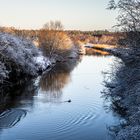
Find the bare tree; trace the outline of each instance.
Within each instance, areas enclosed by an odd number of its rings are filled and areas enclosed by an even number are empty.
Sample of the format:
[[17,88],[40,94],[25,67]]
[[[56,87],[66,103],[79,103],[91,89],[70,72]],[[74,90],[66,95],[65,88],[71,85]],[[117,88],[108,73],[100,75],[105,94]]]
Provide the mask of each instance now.
[[67,57],[71,51],[72,47],[72,42],[71,40],[66,33],[62,30],[63,28],[63,26],[61,22],[59,21],[50,21],[50,22],[45,24],[43,27],[43,28],[40,32],[40,39],[39,37],[40,46],[43,50],[44,54],[50,58],[63,59],[66,55]]
[[124,31],[132,31],[137,32],[135,31],[140,31],[140,1],[138,0],[119,0],[116,4],[115,0],[111,0],[109,3],[109,7],[107,8],[112,9],[117,9],[119,10],[119,14],[118,18],[117,18],[119,22],[117,26],[120,26],[123,30]]
[[139,46],[140,42],[140,0],[120,0],[116,2],[115,0],[110,0],[108,7],[108,9],[115,10],[113,9],[117,9],[119,13],[118,18],[117,16],[118,24],[116,26],[121,28],[122,31],[126,33],[127,39],[127,44],[130,48],[130,46],[137,47]]
[[59,30],[59,31],[63,30],[63,26],[61,22],[62,21],[60,21],[56,20],[58,21],[54,21],[46,22],[48,23],[44,24],[43,29],[48,30],[56,30],[54,31]]

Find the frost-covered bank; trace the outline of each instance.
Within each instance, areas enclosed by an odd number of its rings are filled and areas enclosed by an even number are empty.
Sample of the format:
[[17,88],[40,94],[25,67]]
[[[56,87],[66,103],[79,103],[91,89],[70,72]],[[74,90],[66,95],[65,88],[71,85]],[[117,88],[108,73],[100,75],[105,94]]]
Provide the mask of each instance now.
[[105,96],[109,97],[112,101],[112,106],[111,104],[112,109],[121,115],[125,118],[126,122],[115,129],[117,137],[115,138],[118,140],[139,140],[140,136],[140,75],[140,49],[138,48],[118,48],[120,49],[115,49],[110,51],[116,56],[121,59],[116,62],[113,67],[113,71],[108,75],[109,77],[109,81],[106,81],[105,84],[107,88],[106,93],[105,91]]
[[0,84],[3,85],[12,83],[16,81],[20,77],[26,77],[24,76],[31,77],[29,76],[33,77],[38,75],[38,73],[46,69],[51,64],[49,60],[45,57],[44,58],[40,50],[34,46],[31,42],[25,39],[17,37],[4,33],[0,33]]

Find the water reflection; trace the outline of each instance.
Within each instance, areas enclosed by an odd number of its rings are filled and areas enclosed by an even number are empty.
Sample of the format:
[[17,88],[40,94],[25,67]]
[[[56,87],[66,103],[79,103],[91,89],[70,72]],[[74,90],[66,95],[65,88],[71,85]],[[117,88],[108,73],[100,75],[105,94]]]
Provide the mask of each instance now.
[[27,81],[25,85],[20,85],[15,87],[11,90],[10,91],[6,90],[6,91],[0,94],[0,129],[10,128],[16,125],[22,119],[27,115],[27,110],[23,108],[26,106],[26,107],[28,106],[32,107],[33,105],[33,97],[36,92],[35,93],[36,89],[37,88],[33,85],[33,81],[29,81],[28,83]]
[[0,129],[3,129],[10,128],[16,125],[21,119],[25,117],[27,113],[26,110],[20,109],[9,109],[11,110],[7,110],[1,113],[0,116]]
[[86,48],[86,55],[90,55],[99,56],[108,56],[111,55],[107,52],[100,50],[99,50],[92,48]]
[[[29,80],[23,87],[16,87],[20,90],[15,89],[6,94],[1,97],[0,106],[0,137],[4,140],[18,139],[29,140],[33,139],[36,140],[43,139],[52,140],[61,140],[65,139],[70,140],[75,140],[79,139],[84,140],[96,140],[103,139],[112,140],[112,136],[108,133],[107,126],[114,124],[116,124],[117,120],[112,114],[112,112],[106,113],[103,107],[103,101],[100,92],[103,87],[100,83],[103,81],[101,71],[108,68],[110,61],[112,64],[112,58],[108,57],[84,56],[82,62],[75,60],[71,60],[66,63],[58,63],[52,70],[45,73],[39,78],[34,82]],[[64,101],[70,100],[69,99],[73,100],[70,104]]]
[[35,96],[38,96],[39,92],[38,90],[39,90],[38,86],[39,86],[42,91],[45,91],[42,93],[45,93],[45,97],[42,99],[48,102],[55,100],[59,100],[61,98],[62,94],[62,90],[70,81],[70,75],[71,71],[75,68],[80,61],[80,58],[79,61],[75,60],[70,60],[66,63],[57,63],[55,67],[50,71],[43,74],[40,80],[39,84],[40,85],[36,86],[35,87],[34,80],[30,80],[23,85],[15,86],[13,89],[9,90],[4,90],[0,95],[0,129],[10,128],[14,126],[18,123],[19,123],[21,119],[22,119],[27,115],[28,109],[34,108],[34,104]]
[[62,92],[63,88],[71,81],[71,73],[73,70],[78,64],[81,60],[82,58],[78,60],[78,61],[74,59],[72,59],[64,63],[60,63],[62,62],[56,64],[54,68],[50,71],[43,74],[40,81],[40,88],[41,92],[47,94],[44,96],[48,96],[45,99],[48,101],[46,102],[51,102],[56,101],[54,102],[58,101],[57,102],[61,100]]

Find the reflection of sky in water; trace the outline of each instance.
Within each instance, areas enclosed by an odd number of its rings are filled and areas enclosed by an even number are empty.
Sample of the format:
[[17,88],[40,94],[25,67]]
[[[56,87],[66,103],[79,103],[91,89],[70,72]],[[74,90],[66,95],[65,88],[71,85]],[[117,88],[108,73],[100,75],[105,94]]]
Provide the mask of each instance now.
[[[108,113],[104,110],[103,105],[103,100],[100,93],[103,89],[102,83],[103,79],[102,71],[107,70],[112,62],[112,57],[102,57],[84,56],[82,61],[77,67],[69,69],[68,67],[61,67],[66,77],[72,80],[65,81],[61,75],[60,72],[54,70],[50,75],[56,73],[60,76],[57,80],[58,84],[62,85],[61,81],[65,85],[60,87],[61,92],[56,92],[58,88],[52,85],[53,81],[48,85],[54,88],[51,91],[47,89],[42,91],[41,86],[37,95],[33,97],[32,101],[33,103],[33,107],[27,106],[26,108],[26,101],[23,109],[30,110],[24,119],[20,121],[17,125],[12,128],[8,130],[3,130],[0,137],[4,140],[18,139],[29,140],[33,139],[36,140],[61,140],[65,139],[70,140],[101,140],[99,139],[109,140],[111,139],[108,133],[107,126],[117,123],[117,117],[113,116],[112,112]],[[45,82],[46,83],[52,78],[48,78],[43,79],[43,87]],[[68,100],[71,99],[72,101],[71,103],[63,102]],[[59,94],[56,96],[55,94]],[[48,89],[49,88],[47,84]],[[52,99],[55,98],[55,100]]]

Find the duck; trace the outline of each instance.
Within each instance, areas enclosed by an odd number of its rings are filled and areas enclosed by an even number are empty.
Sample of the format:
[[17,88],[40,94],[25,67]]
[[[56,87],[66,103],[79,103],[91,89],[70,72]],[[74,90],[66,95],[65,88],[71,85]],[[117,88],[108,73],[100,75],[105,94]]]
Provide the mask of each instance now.
[[72,102],[70,99],[67,101],[68,103]]

